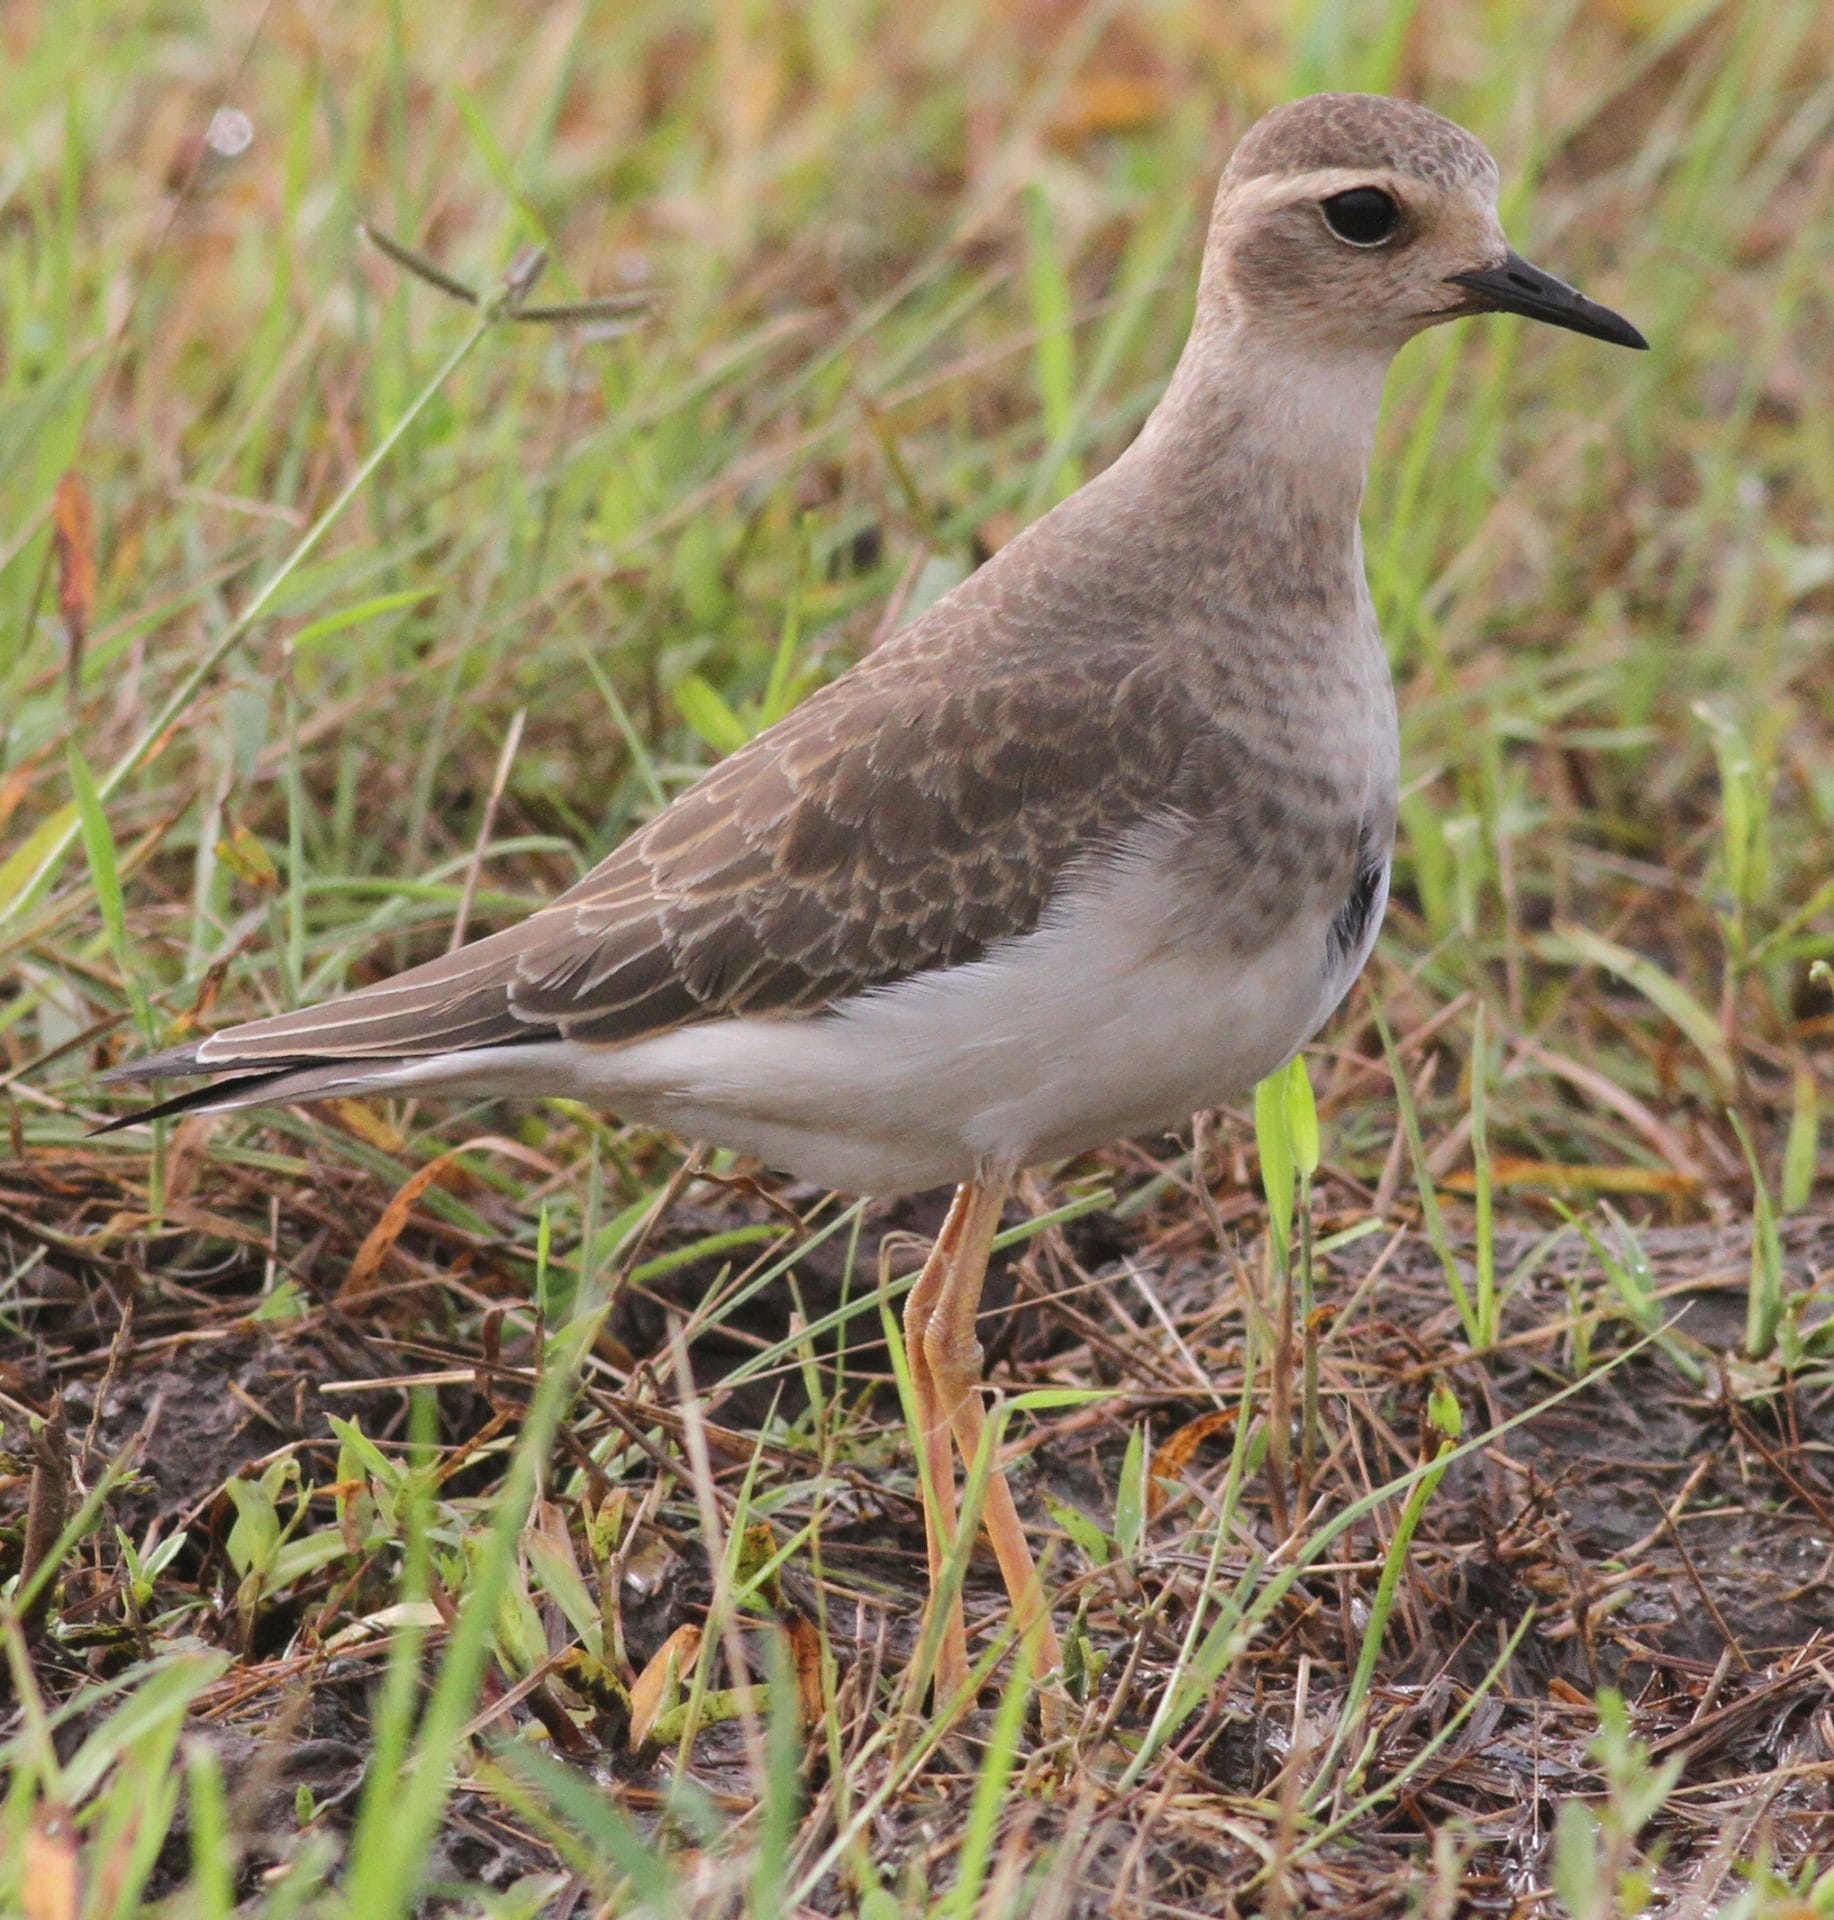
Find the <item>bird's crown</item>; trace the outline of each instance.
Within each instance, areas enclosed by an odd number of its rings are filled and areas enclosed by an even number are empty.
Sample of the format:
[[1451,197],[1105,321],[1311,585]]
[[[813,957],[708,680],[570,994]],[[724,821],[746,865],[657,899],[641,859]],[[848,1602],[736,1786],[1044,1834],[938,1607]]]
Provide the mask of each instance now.
[[1498,166],[1484,145],[1465,129],[1416,102],[1360,93],[1321,93],[1274,108],[1253,125],[1237,147],[1227,169],[1226,184],[1237,185],[1265,175],[1337,170],[1385,171],[1412,178],[1443,191],[1474,190],[1486,198],[1494,196],[1499,180]]

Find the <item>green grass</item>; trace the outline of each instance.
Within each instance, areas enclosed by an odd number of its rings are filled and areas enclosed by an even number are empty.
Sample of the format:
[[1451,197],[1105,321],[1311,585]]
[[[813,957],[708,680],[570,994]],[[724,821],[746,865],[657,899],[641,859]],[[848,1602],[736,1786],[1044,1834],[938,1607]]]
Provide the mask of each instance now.
[[[1402,1711],[1473,1552],[1467,1471],[1574,1390],[1721,1406],[1755,1504],[1827,1514],[1825,1223],[1834,905],[1834,419],[1825,400],[1834,35],[1814,0],[1381,0],[1260,8],[568,0],[536,9],[11,2],[0,34],[0,1069],[12,1139],[0,1181],[0,1913],[65,1914],[1027,1914],[1302,1909],[1311,1872],[1438,1910],[1503,1844],[1442,1777],[1480,1713],[1540,1714],[1571,1810],[1510,1868],[1573,1918],[1645,1912],[1686,1869],[1731,1913],[1834,1912],[1786,1822],[1695,1845],[1717,1774],[1652,1758],[1663,1704],[1595,1666],[1622,1567],[1590,1567],[1581,1634],[1525,1575],[1424,1733]],[[1233,136],[1264,105],[1324,84],[1408,91],[1473,126],[1500,155],[1515,243],[1646,330],[1641,358],[1501,319],[1438,331],[1396,366],[1365,516],[1368,566],[1400,682],[1407,775],[1395,900],[1371,978],[1310,1057],[1323,1133],[1286,1096],[1227,1122],[1213,1169],[1153,1142],[1051,1172],[1011,1256],[1058,1305],[1053,1346],[1007,1356],[1007,1437],[1063,1461],[1048,1571],[1083,1668],[1076,1740],[1040,1750],[1004,1649],[988,1666],[1004,1702],[956,1737],[916,1716],[897,1647],[857,1625],[911,1607],[913,1557],[861,1557],[862,1502],[904,1544],[915,1482],[886,1362],[832,1346],[880,1326],[870,1212],[684,1176],[680,1144],[572,1106],[285,1113],[92,1140],[98,1068],[127,1049],[339,990],[529,909],[1120,449],[1154,402],[1186,327],[1206,204]],[[194,1497],[149,1505],[162,1463],[73,1400],[243,1352],[291,1353],[322,1396],[255,1415]],[[365,220],[486,290],[526,245],[548,250],[543,301],[651,293],[637,324],[492,325],[362,243]],[[623,1752],[652,1561],[703,1633],[666,1697],[667,1748]],[[369,1772],[324,1792],[276,1772],[319,1687]],[[1717,1220],[1750,1234],[1686,1274],[1648,1250],[1668,1227]],[[1212,1789],[1203,1756],[1280,1720],[1279,1763]],[[1728,1338],[1670,1323],[1708,1271],[1740,1291]],[[1210,1451],[1155,1479],[1156,1450],[1203,1412],[1233,1419]],[[682,1353],[725,1339],[722,1384],[684,1402]],[[222,103],[248,114],[252,142],[204,137]]]

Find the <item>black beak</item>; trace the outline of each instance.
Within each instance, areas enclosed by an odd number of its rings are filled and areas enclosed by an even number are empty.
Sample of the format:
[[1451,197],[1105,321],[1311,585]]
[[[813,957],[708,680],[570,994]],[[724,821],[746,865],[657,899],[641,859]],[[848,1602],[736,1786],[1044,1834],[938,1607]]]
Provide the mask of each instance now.
[[1513,312],[1628,348],[1647,350],[1648,343],[1641,333],[1625,319],[1533,265],[1511,250],[1494,266],[1449,276],[1450,280],[1476,296],[1475,310]]

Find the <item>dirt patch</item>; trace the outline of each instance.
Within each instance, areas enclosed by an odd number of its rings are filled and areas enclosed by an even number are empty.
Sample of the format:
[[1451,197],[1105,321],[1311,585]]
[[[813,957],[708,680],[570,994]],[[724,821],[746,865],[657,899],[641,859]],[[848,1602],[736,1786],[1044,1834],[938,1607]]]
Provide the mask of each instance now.
[[[1368,1236],[1320,1268],[1322,1443],[1309,1498],[1314,1529],[1427,1457],[1429,1396],[1449,1387],[1473,1432],[1505,1428],[1450,1469],[1421,1514],[1373,1678],[1362,1786],[1393,1782],[1346,1833],[1303,1850],[1284,1880],[1293,1899],[1341,1914],[1399,1912],[1426,1897],[1438,1846],[1454,1845],[1459,1912],[1540,1913],[1560,1803],[1599,1794],[1597,1694],[1620,1689],[1636,1736],[1683,1768],[1649,1856],[1665,1883],[1707,1879],[1759,1830],[1783,1867],[1833,1847],[1834,1379],[1819,1361],[1790,1374],[1737,1361],[1747,1246],[1728,1229],[1650,1227],[1640,1244],[1705,1367],[1697,1383],[1653,1347],[1604,1367],[1634,1341],[1583,1241],[1557,1243],[1511,1296],[1499,1351],[1479,1361],[1465,1349],[1434,1253],[1416,1233]],[[1153,1794],[1121,1784],[1197,1612],[1213,1617],[1219,1590],[1253,1600],[1289,1555],[1258,1473],[1212,1554],[1229,1431],[1204,1443],[1130,1557],[1096,1553],[1045,1521],[1051,1502],[1112,1533],[1130,1434],[1152,1447],[1241,1396],[1250,1247],[1221,1259],[1171,1204],[1051,1228],[1000,1263],[985,1325],[996,1385],[1102,1385],[1110,1399],[1036,1416],[1012,1476],[1048,1558],[1060,1626],[1095,1670],[1078,1758],[1027,1801],[1028,1845],[1058,1847],[1062,1914],[1246,1910],[1282,1829],[1277,1810],[1329,1746],[1360,1654],[1400,1498],[1381,1500],[1288,1588],[1155,1767]],[[493,1270],[499,1251],[429,1220],[402,1236],[399,1270],[425,1284],[356,1314],[335,1304],[364,1215],[293,1263],[288,1318],[251,1318],[275,1297],[267,1263],[198,1233],[173,1244],[157,1273],[57,1255],[82,1283],[46,1293],[2,1356],[17,1406],[62,1394],[76,1489],[125,1446],[139,1449],[109,1516],[143,1546],[184,1527],[191,1543],[163,1574],[159,1604],[184,1607],[186,1633],[237,1655],[199,1715],[235,1780],[251,1863],[286,1858],[304,1820],[337,1830],[362,1782],[380,1647],[352,1629],[391,1600],[399,1562],[390,1549],[340,1556],[263,1604],[252,1635],[227,1555],[225,1482],[290,1453],[317,1496],[314,1525],[347,1524],[328,1416],[351,1413],[389,1449],[407,1433],[410,1379],[429,1383],[456,1516],[491,1494],[501,1457],[481,1440],[515,1432],[529,1329],[466,1277]],[[722,1498],[748,1474],[775,1541],[815,1526],[820,1552],[792,1554],[779,1582],[779,1615],[820,1621],[846,1716],[841,1751],[866,1750],[922,1618],[923,1540],[912,1465],[889,1387],[876,1306],[816,1345],[821,1370],[844,1354],[845,1388],[816,1394],[793,1358],[726,1392],[724,1376],[875,1287],[881,1240],[934,1229],[934,1199],[879,1210],[794,1261],[795,1280],[747,1296],[694,1343],[706,1442]],[[643,1512],[626,1538],[615,1609],[629,1672],[706,1611],[713,1587],[669,1372],[668,1337],[793,1244],[769,1235],[807,1195],[696,1187],[643,1251],[668,1270],[627,1290],[563,1439],[546,1523],[582,1545],[608,1489]],[[578,1697],[499,1666],[486,1684],[496,1734],[564,1720],[569,1760],[647,1822],[668,1780],[654,1755],[630,1754]],[[63,1581],[35,1658],[52,1697],[132,1658],[118,1555],[99,1540]],[[890,1878],[943,1876],[990,1722],[968,1721],[887,1810],[874,1847]],[[492,1793],[471,1789],[452,1803],[440,1859],[454,1880],[497,1886],[561,1866],[550,1845]],[[1800,1321],[1811,1329],[1834,1305],[1834,1219],[1790,1223],[1783,1248]],[[717,1805],[749,1805],[748,1758],[735,1728],[715,1728],[695,1746],[694,1776]],[[970,1629],[997,1630],[1004,1596],[984,1555],[969,1570]],[[15,1562],[30,1482],[17,1416],[7,1426],[22,1469],[5,1490]],[[559,1655],[573,1630],[537,1586],[529,1613]],[[1498,1248],[1507,1274],[1536,1242],[1527,1229]],[[827,1746],[815,1745],[806,1791],[820,1798]],[[817,1908],[844,1910],[838,1881]]]

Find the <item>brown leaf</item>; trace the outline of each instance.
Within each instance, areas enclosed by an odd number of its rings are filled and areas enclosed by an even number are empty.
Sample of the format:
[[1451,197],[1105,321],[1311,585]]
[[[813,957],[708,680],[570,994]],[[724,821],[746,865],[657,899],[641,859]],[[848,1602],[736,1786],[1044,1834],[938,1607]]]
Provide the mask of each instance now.
[[1020,515],[1013,511],[1001,510],[988,516],[975,527],[976,538],[989,556],[997,552],[1008,543],[1022,530],[1025,523]]
[[42,769],[37,766],[29,764],[16,767],[0,778],[0,828],[4,826],[13,813],[30,792]]
[[[43,1424],[35,1427],[30,1436],[30,1451],[33,1462],[21,1562],[21,1580],[29,1580],[52,1553],[70,1510],[72,1488],[68,1440],[61,1397],[55,1399]],[[21,1611],[19,1623],[30,1632],[45,1616],[53,1600],[56,1579],[55,1572],[43,1580],[29,1607]]]
[[552,1163],[540,1154],[502,1136],[486,1135],[472,1138],[434,1158],[410,1177],[389,1201],[352,1262],[337,1296],[339,1306],[348,1308],[374,1291],[374,1282],[388,1256],[408,1224],[416,1204],[430,1186],[459,1171],[455,1164],[465,1153],[487,1147],[542,1172],[553,1172]]
[[355,1256],[336,1297],[340,1306],[348,1307],[373,1291],[375,1279],[410,1219],[417,1201],[465,1149],[460,1146],[436,1157],[415,1172],[391,1198]]
[[81,474],[72,467],[61,476],[54,491],[53,516],[58,578],[58,600],[69,643],[68,672],[73,686],[80,673],[83,649],[94,613],[96,599],[95,519],[92,498]]
[[171,1037],[176,1038],[198,1030],[209,1020],[230,963],[230,957],[226,955],[213,962],[207,970],[192,1002],[173,1023]]
[[205,1162],[206,1150],[221,1116],[210,1114],[189,1114],[179,1122],[168,1150],[164,1188],[165,1200],[182,1203],[190,1200]]
[[1236,1419],[1235,1409],[1221,1409],[1199,1416],[1173,1433],[1154,1453],[1148,1478],[1147,1495],[1148,1518],[1156,1516],[1165,1505],[1176,1483],[1182,1476],[1197,1448],[1207,1438],[1230,1427]]
[[80,1909],[80,1881],[77,1850],[69,1816],[60,1809],[42,1807],[35,1812],[25,1835],[22,1892],[24,1920],[76,1920]]
[[823,1652],[821,1634],[815,1623],[798,1607],[788,1611],[785,1621],[796,1684],[799,1723],[806,1730],[811,1730],[823,1723],[825,1709],[823,1679]]
[[683,1677],[698,1657],[702,1634],[700,1626],[685,1622],[668,1637],[639,1675],[630,1692],[630,1747],[639,1750],[646,1742],[659,1714],[671,1703]]

